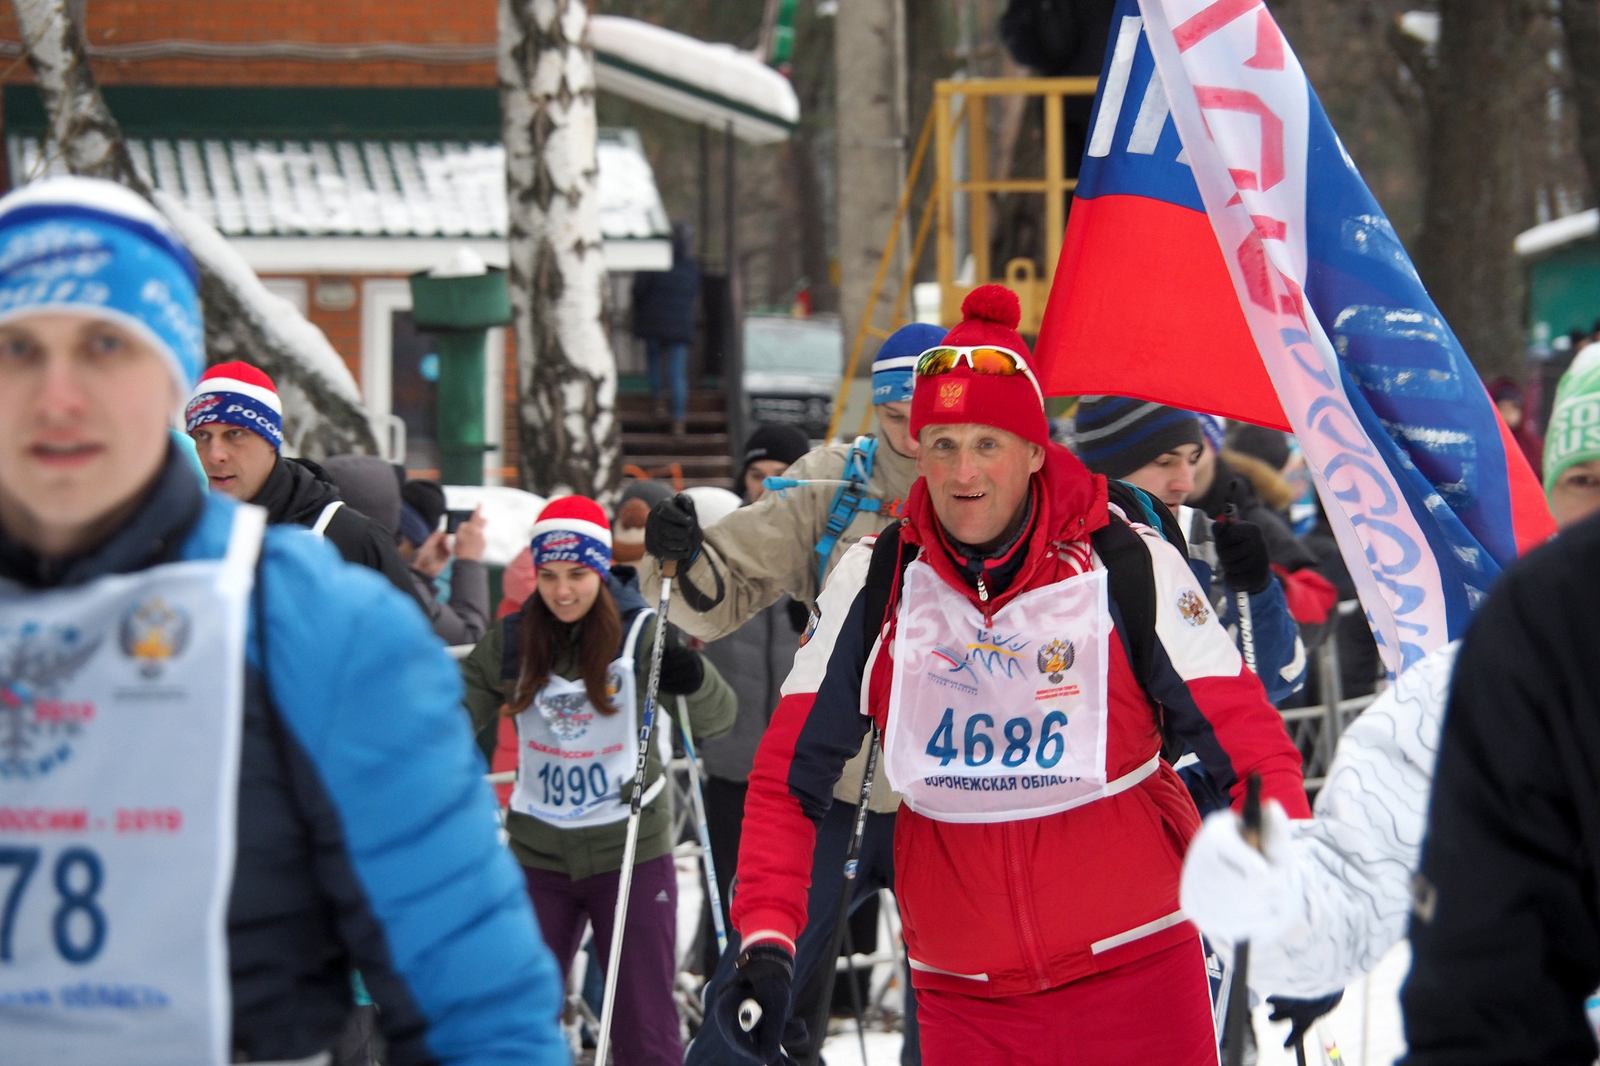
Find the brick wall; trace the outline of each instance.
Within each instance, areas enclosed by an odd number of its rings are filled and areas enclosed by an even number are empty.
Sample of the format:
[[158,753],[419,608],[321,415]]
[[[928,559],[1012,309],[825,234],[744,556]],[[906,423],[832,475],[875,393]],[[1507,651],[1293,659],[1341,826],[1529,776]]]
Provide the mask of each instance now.
[[[453,4],[429,0],[278,0],[272,4],[242,0],[95,0],[87,5],[87,34],[91,47],[174,40],[220,42],[308,42],[326,44],[363,44],[395,42],[417,45],[492,45],[497,37],[496,0],[457,0]],[[94,59],[95,74],[102,84],[327,86],[332,85],[398,86],[413,85],[489,87],[495,84],[494,61],[459,63],[337,59],[313,61],[276,58],[163,58],[135,60]],[[19,36],[10,4],[0,6],[0,40],[17,41]],[[8,82],[32,81],[24,62],[4,75]]]

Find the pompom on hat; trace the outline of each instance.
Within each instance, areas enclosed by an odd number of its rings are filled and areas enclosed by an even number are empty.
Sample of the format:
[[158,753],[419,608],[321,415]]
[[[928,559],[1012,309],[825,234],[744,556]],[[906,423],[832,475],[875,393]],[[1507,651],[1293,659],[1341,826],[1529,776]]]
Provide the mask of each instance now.
[[271,377],[256,367],[239,360],[212,366],[202,375],[185,409],[185,430],[191,432],[204,425],[218,423],[237,426],[254,432],[280,451],[283,442],[282,405]]
[[1028,372],[1006,375],[978,374],[968,361],[959,361],[948,373],[916,376],[909,427],[914,438],[926,425],[979,423],[1005,430],[1043,448],[1050,441],[1041,392],[1031,366],[1031,352],[1016,329],[1020,321],[1020,304],[1015,292],[999,284],[985,284],[969,292],[962,305],[963,320],[945,335],[942,345],[962,348],[993,347],[1009,350]]
[[101,318],[125,328],[151,345],[169,366],[175,385],[175,399],[187,396],[203,365],[203,332],[196,265],[163,216],[146,200],[119,184],[96,178],[61,176],[30,183],[0,199],[0,323],[33,313],[54,312]]
[[611,528],[604,511],[598,503],[587,497],[572,495],[550,500],[540,513],[531,535],[531,555],[534,568],[553,562],[572,562],[595,570],[603,579],[608,575],[613,561]]

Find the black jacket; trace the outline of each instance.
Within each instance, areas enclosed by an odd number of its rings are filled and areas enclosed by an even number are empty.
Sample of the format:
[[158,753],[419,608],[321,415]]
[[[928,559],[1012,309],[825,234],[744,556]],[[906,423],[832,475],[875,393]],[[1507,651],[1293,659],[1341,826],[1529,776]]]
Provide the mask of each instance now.
[[695,339],[696,304],[700,283],[700,269],[681,233],[675,231],[672,239],[673,263],[668,271],[639,272],[634,277],[632,288],[632,332],[638,337],[673,342],[692,343]]
[[1600,672],[1594,667],[1600,647],[1600,518],[1592,518],[1562,534],[1503,575],[1467,632],[1457,663],[1444,721],[1410,929],[1415,961],[1401,993],[1409,1046],[1406,1066],[1491,1064],[1589,1065],[1596,1059],[1596,1042],[1585,1020],[1584,1002],[1600,983]]
[[[328,505],[341,498],[337,488],[320,466],[310,460],[280,458],[259,492],[250,502],[267,510],[269,524],[296,524],[312,528]],[[379,571],[392,584],[414,600],[417,594],[408,570],[400,558],[390,536],[373,520],[347,505],[336,510],[323,534],[346,561]]]

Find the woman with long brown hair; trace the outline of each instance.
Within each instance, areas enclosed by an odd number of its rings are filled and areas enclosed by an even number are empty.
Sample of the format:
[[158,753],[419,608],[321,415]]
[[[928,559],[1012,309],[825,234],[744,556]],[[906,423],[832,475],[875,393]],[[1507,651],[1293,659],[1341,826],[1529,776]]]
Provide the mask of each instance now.
[[[592,925],[602,967],[608,958],[649,664],[657,620],[638,592],[631,569],[612,566],[611,529],[599,504],[580,496],[551,500],[534,527],[530,548],[538,585],[519,613],[494,626],[463,663],[467,705],[480,732],[502,715],[513,717],[518,733],[518,776],[505,823],[513,853],[521,864],[544,939],[567,975],[587,924]],[[629,1020],[613,1032],[618,1066],[682,1063],[682,1052],[674,1003],[676,891],[670,821],[660,747],[651,745],[616,1003],[619,1017]],[[695,735],[717,735],[731,728],[737,707],[732,691],[713,667],[669,632],[658,685],[664,702],[684,698]]]

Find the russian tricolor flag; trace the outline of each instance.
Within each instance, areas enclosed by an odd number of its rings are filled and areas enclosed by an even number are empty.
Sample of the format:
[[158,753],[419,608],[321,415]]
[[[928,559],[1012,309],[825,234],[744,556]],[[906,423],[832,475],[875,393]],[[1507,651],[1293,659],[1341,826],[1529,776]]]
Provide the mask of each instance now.
[[1539,483],[1509,436],[1471,363],[1421,284],[1410,259],[1332,129],[1296,58],[1261,0],[1119,0],[1086,155],[1037,349],[1047,394],[1133,396],[1296,432],[1389,669],[1399,670],[1456,636],[1502,566],[1554,531]]

